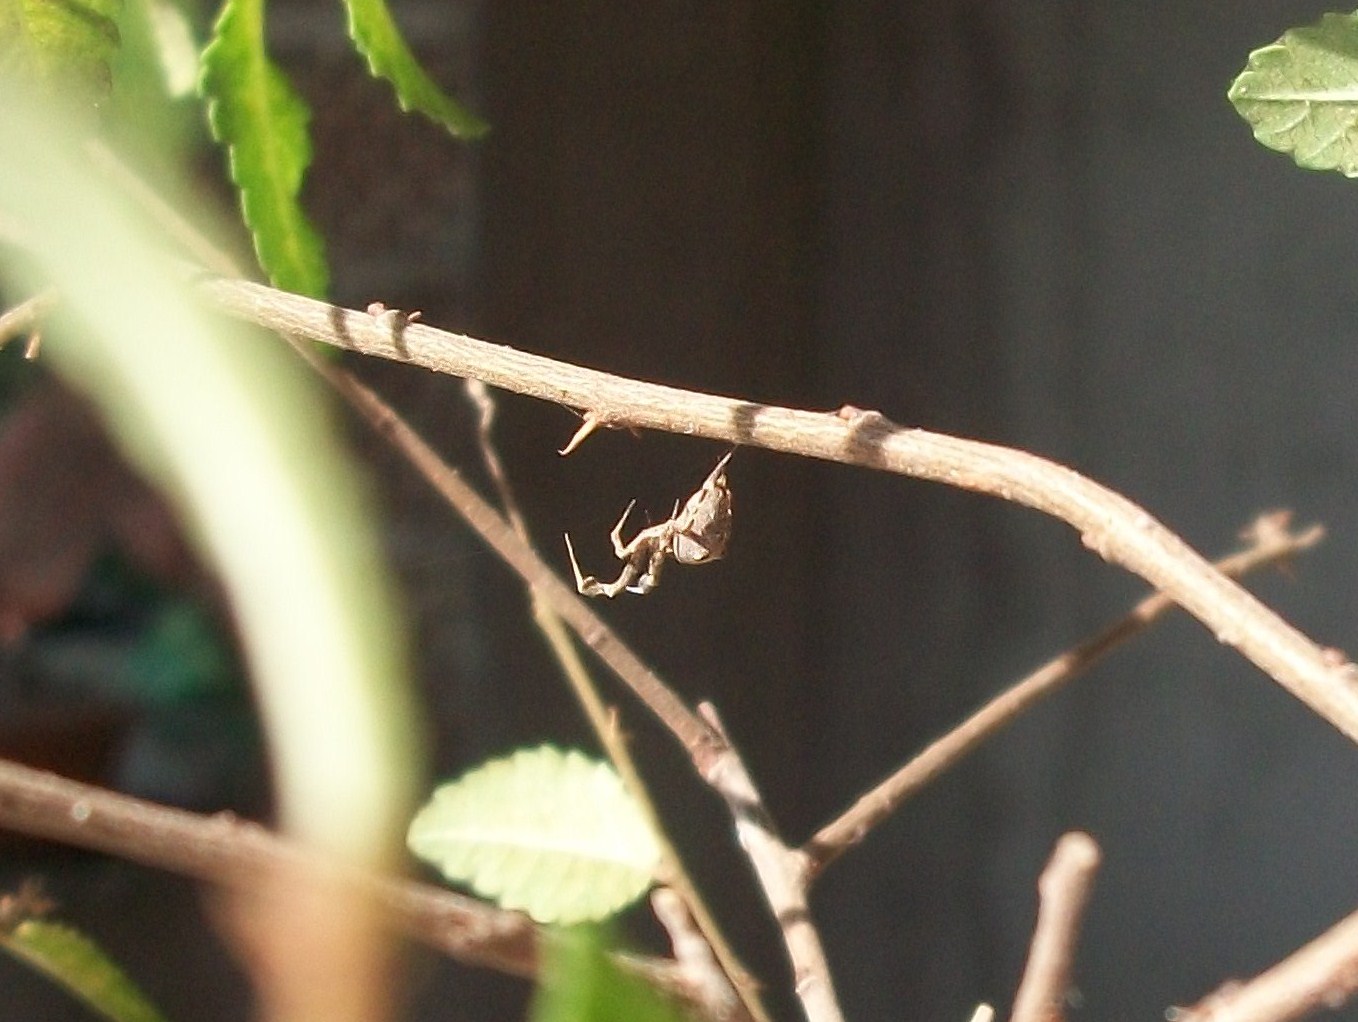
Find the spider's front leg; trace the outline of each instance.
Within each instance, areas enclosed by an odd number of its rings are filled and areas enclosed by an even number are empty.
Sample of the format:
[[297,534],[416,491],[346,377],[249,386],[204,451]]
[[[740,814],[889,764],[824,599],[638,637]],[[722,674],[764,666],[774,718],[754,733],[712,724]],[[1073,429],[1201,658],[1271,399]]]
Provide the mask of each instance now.
[[629,543],[623,544],[621,536],[625,523],[636,503],[634,498],[627,506],[611,532],[610,537],[615,553],[619,560],[628,561],[632,556],[646,529],[641,531]]
[[603,583],[593,576],[585,576],[581,571],[569,535],[564,533],[565,540],[575,579],[578,593],[588,597],[603,596],[612,599],[624,590],[639,591],[632,586],[637,577],[638,571],[632,559],[626,560],[618,578],[613,583]]

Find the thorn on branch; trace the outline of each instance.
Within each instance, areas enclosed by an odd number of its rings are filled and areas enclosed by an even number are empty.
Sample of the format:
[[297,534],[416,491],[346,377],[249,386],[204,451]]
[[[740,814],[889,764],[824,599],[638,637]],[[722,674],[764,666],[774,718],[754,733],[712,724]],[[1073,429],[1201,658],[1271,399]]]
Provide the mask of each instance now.
[[887,421],[885,416],[881,411],[864,409],[851,404],[844,404],[834,413],[837,418],[854,424],[869,424]]
[[564,447],[556,452],[561,456],[567,456],[582,444],[599,426],[603,425],[603,420],[595,412],[586,412],[583,417],[583,421]]
[[389,309],[383,302],[375,301],[368,304],[365,311],[371,316],[393,326],[398,329],[406,324],[418,322],[422,319],[422,310],[413,310],[408,312],[398,309]]

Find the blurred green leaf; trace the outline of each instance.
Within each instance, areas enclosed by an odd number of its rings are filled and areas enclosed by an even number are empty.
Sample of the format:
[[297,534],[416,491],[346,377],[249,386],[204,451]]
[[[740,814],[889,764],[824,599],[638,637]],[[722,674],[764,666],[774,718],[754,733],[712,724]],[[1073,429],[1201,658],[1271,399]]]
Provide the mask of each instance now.
[[531,1022],[681,1022],[685,1017],[672,1002],[638,977],[622,971],[607,955],[600,936],[593,928],[578,927],[554,933],[547,944],[547,951],[530,1015]]
[[235,678],[234,664],[223,645],[211,616],[204,608],[187,600],[174,600],[159,608],[131,653],[128,673],[135,681],[136,695],[150,702],[166,704],[222,693],[229,690]]
[[279,69],[267,57],[264,38],[263,0],[227,0],[203,55],[200,90],[207,101],[209,122],[215,138],[227,148],[231,176],[239,191],[245,221],[252,233],[259,263],[276,287],[319,298],[327,293],[329,280],[322,240],[305,216],[297,197],[312,154],[308,131],[309,109]]
[[383,0],[345,0],[350,35],[359,51],[365,58],[373,75],[385,79],[394,86],[398,102],[403,110],[418,112],[444,127],[455,136],[472,139],[483,135],[489,128],[484,122],[444,93],[415,60]]
[[1298,165],[1308,169],[1337,170],[1349,177],[1358,176],[1358,15],[1325,14],[1317,25],[1289,30],[1278,41],[1251,53],[1245,70],[1234,80],[1227,95],[1241,116],[1252,126],[1256,139],[1266,147],[1290,154]]
[[108,95],[112,82],[110,68],[121,42],[118,22],[122,12],[122,0],[0,0],[0,77],[16,84],[31,86],[36,83],[48,88],[73,84],[96,100]]
[[21,290],[56,285],[73,327],[44,349],[44,359],[94,399],[124,450],[161,485],[182,513],[204,559],[214,567],[230,605],[268,739],[280,824],[286,832],[337,858],[374,867],[391,859],[393,836],[408,825],[410,788],[421,737],[405,675],[403,635],[360,478],[341,450],[332,411],[298,361],[280,345],[206,311],[186,290],[182,269],[167,257],[163,238],[149,233],[92,163],[59,111],[19,94],[0,104],[0,138],[23,139],[23,146],[0,146],[0,216],[27,240],[28,254],[0,245],[0,275]]
[[577,751],[543,746],[491,761],[438,789],[409,826],[408,845],[414,854],[436,866],[449,879],[461,882],[505,908],[523,910],[539,922],[567,924],[604,919],[632,902],[651,886],[660,855],[656,839],[645,818],[608,764],[591,760]]
[[14,957],[47,976],[106,1018],[118,1022],[163,1022],[163,1017],[129,978],[92,940],[72,928],[36,919],[19,922],[10,932],[0,932],[0,946]]

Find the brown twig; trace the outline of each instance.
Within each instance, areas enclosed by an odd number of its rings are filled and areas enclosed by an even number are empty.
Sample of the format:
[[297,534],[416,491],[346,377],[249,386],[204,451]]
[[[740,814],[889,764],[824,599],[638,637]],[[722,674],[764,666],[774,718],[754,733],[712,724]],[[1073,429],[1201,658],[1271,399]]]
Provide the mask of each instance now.
[[[262,877],[280,872],[329,868],[308,852],[257,825],[226,814],[204,817],[129,797],[0,760],[0,828],[112,854],[131,861],[236,890],[250,890]],[[537,971],[537,928],[521,914],[503,911],[455,893],[412,882],[350,873],[350,877],[378,899],[398,929],[467,963],[489,966],[514,975],[531,976]]]
[[[1158,592],[1140,601],[1127,616],[1089,639],[1049,661],[997,696],[952,730],[933,742],[890,776],[860,797],[848,810],[817,832],[805,845],[813,874],[821,871],[875,828],[922,788],[977,749],[1041,699],[1053,693],[1094,666],[1114,648],[1141,633],[1176,606],[1166,595]],[[1317,524],[1296,533],[1290,531],[1288,512],[1273,512],[1261,516],[1241,534],[1251,545],[1216,562],[1216,569],[1231,578],[1239,578],[1265,565],[1280,563],[1320,542],[1325,531]]]
[[671,887],[661,886],[653,890],[650,897],[652,911],[669,938],[675,963],[702,1004],[707,1015],[715,1019],[728,1018],[737,1000],[737,994],[728,977],[714,955],[712,944],[693,919],[683,898]]
[[696,764],[703,777],[726,802],[734,820],[738,838],[753,867],[757,879],[782,934],[784,945],[793,968],[795,990],[809,1022],[842,1022],[843,1018],[819,934],[810,915],[805,855],[783,842],[741,757],[725,733],[714,706],[703,702],[698,709],[723,740],[725,749],[707,764]]
[[1358,991],[1358,912],[1355,912],[1318,937],[1252,980],[1226,984],[1193,1007],[1165,1014],[1175,1022],[1289,1022],[1315,1011],[1338,1009]]
[[1078,832],[1063,834],[1038,881],[1040,903],[1037,921],[1026,967],[1015,1000],[1011,1022],[1063,1022],[1066,996],[1071,988],[1074,956],[1084,910],[1100,860],[1099,847],[1089,835]]
[[988,494],[1051,514],[1074,527],[1087,547],[1144,578],[1208,627],[1222,643],[1235,648],[1351,739],[1358,741],[1358,666],[1337,660],[1220,572],[1167,528],[1129,500],[1063,466],[1025,452],[894,424],[878,412],[850,408],[824,413],[771,406],[625,379],[418,324],[399,328],[367,315],[240,280],[218,279],[201,282],[200,291],[227,312],[267,327],[371,355],[464,377],[592,413],[614,424],[686,434],[878,469]]
[[[506,911],[443,888],[338,866],[256,824],[227,813],[202,816],[97,788],[0,759],[0,828],[96,851],[251,896],[258,894],[261,878],[283,875],[321,874],[344,881],[375,902],[389,927],[462,963],[529,979],[536,977],[543,931],[523,914]],[[669,960],[627,954],[617,959],[623,966],[673,994],[702,1006],[686,975]]]

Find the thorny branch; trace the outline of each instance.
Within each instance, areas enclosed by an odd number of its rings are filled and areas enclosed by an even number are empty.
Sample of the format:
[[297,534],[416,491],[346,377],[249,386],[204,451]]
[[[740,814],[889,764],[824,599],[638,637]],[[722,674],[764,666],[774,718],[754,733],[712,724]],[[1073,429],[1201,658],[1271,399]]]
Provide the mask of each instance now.
[[[758,405],[622,379],[410,323],[401,316],[366,316],[242,281],[216,279],[199,286],[224,309],[271,329],[466,377],[577,408],[597,425],[663,429],[880,469],[990,494],[1047,512],[1074,526],[1091,549],[1143,576],[1214,631],[1220,640],[1240,651],[1351,738],[1358,739],[1358,695],[1354,688],[1355,668],[1334,651],[1319,648],[1215,570],[1165,528],[1130,502],[1065,468],[1023,452],[897,426],[878,413],[846,407],[832,414]],[[666,718],[701,767],[724,761],[725,743],[661,686],[641,698]],[[596,633],[587,618],[571,624],[628,682],[658,680],[608,632]],[[164,846],[143,847],[144,822],[133,825],[126,849],[113,842],[107,850],[163,866],[177,857]],[[1311,1004],[1336,995],[1349,960],[1331,952],[1324,960],[1331,969]],[[1300,975],[1293,964],[1334,936],[1334,930],[1260,978]],[[0,780],[0,793],[18,792],[21,799],[35,793],[32,780]],[[50,836],[96,848],[102,844],[55,828]],[[804,863],[790,884],[804,895],[810,876]],[[46,833],[30,820],[10,825],[30,833]],[[83,799],[65,814],[85,821]],[[231,871],[225,868],[207,877],[220,883]],[[803,856],[793,850],[785,860],[793,865]],[[1292,1017],[1248,1014],[1240,1018]],[[227,848],[243,843],[232,836]]]
[[203,280],[199,291],[227,312],[267,327],[367,354],[465,377],[590,413],[603,425],[624,425],[686,434],[878,469],[985,493],[1051,514],[1074,527],[1084,543],[1105,559],[1137,573],[1207,626],[1220,641],[1240,652],[1351,739],[1358,740],[1358,668],[1317,645],[1220,572],[1145,511],[1118,494],[1064,467],[1026,452],[897,425],[878,412],[845,407],[836,412],[815,412],[765,405],[622,378],[391,317],[373,317],[241,280]]
[[1011,1022],[1063,1022],[1065,1001],[1072,985],[1072,972],[1077,941],[1085,907],[1100,860],[1100,849],[1089,835],[1078,832],[1063,834],[1038,882],[1040,902],[1037,922],[1026,967],[1015,1000]]
[[[1157,592],[1138,603],[1123,619],[1046,663],[1010,687],[904,764],[901,768],[860,797],[848,810],[825,826],[807,842],[808,868],[816,874],[861,840],[927,784],[974,751],[1036,703],[1092,668],[1117,646],[1140,634],[1176,605],[1165,595]],[[1216,569],[1235,580],[1261,567],[1284,562],[1321,541],[1325,530],[1317,524],[1295,533],[1290,530],[1290,513],[1272,512],[1261,516],[1241,534],[1249,546],[1216,562]]]

